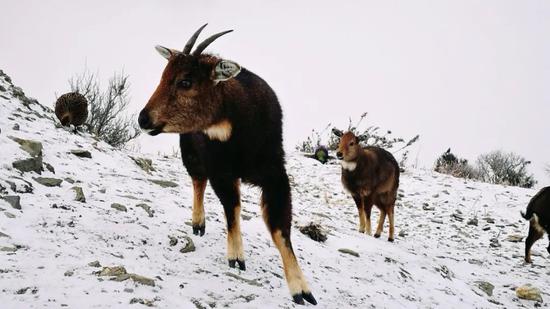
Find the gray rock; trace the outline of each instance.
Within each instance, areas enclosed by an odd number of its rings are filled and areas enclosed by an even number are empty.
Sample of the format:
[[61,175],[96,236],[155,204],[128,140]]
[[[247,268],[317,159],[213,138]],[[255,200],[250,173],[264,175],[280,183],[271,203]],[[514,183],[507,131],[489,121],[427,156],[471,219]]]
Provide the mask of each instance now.
[[306,235],[313,240],[319,242],[323,242],[327,240],[327,233],[322,227],[320,224],[312,222],[304,226],[299,226],[299,230],[302,234]]
[[152,160],[150,159],[145,158],[133,157],[130,156],[130,157],[141,169],[150,174],[151,174],[152,171],[156,171],[155,170],[152,165]]
[[5,216],[11,219],[12,219],[17,217],[13,214],[9,212],[5,211],[4,214]]
[[0,237],[11,238],[10,236],[4,233],[0,232]]
[[119,211],[127,212],[127,210],[126,206],[123,205],[118,203],[112,203],[111,206],[111,208],[115,209]]
[[475,281],[475,283],[479,289],[489,296],[491,296],[493,295],[494,285],[486,281]]
[[17,177],[11,177],[20,181],[20,183],[17,183],[13,181],[5,181],[10,185],[10,189],[15,192],[20,193],[33,193],[34,187],[33,189],[32,183],[29,182],[21,178]]
[[103,267],[103,269],[96,274],[99,276],[119,276],[127,273],[126,269],[122,266],[114,266],[112,267]]
[[90,152],[86,150],[78,149],[73,150],[69,151],[74,155],[78,157],[85,158],[92,158],[92,156]]
[[18,125],[17,123],[13,125],[12,129],[16,131],[20,130],[20,128],[19,123]]
[[20,145],[20,148],[28,153],[33,157],[41,157],[43,148],[41,143],[36,141],[32,140],[23,139],[11,136],[8,137]]
[[100,262],[96,260],[97,261],[93,261],[89,263],[88,262],[88,266],[93,267],[101,267],[101,266]]
[[350,249],[342,248],[337,250],[342,253],[351,255],[357,257],[361,256],[356,252]]
[[12,206],[15,209],[21,210],[20,198],[19,196],[13,195],[8,195],[0,198],[2,199]]
[[149,181],[160,186],[164,188],[171,187],[176,187],[179,185],[176,183],[171,181],[159,180],[153,179],[149,179]]
[[62,179],[53,178],[45,177],[33,177],[33,180],[45,186],[50,187],[59,187],[63,181]]
[[516,243],[518,242],[522,242],[524,238],[522,235],[514,234],[510,235],[509,234],[506,240],[508,240],[507,241]]
[[70,270],[67,271],[63,274],[65,275],[63,276],[70,277],[74,275],[74,271]]
[[516,296],[522,299],[530,300],[535,301],[541,302],[543,301],[540,290],[530,284],[526,284],[519,287],[515,289],[516,295]]
[[154,209],[153,211],[150,206],[144,203],[139,203],[141,204],[137,204],[136,207],[139,207],[145,210],[149,217],[153,217],[154,213]]
[[74,184],[75,182],[75,180],[71,179],[73,178],[67,177],[63,179],[65,180],[65,181],[71,184]]
[[134,291],[134,289],[130,288],[125,288],[123,291],[127,293],[133,293]]
[[86,199],[84,195],[83,190],[81,187],[75,186],[76,187],[72,187],[72,189],[75,193],[75,197],[74,200],[79,202],[86,203]]
[[55,174],[55,170],[54,168],[51,164],[44,162],[43,163],[47,170],[54,174]]
[[186,242],[185,246],[180,249],[181,254],[182,253],[185,253],[192,252],[196,250],[193,240],[188,236],[184,236],[184,238],[186,241]]
[[154,307],[154,301],[156,300],[150,300],[142,298],[133,298],[130,300],[130,304],[140,304],[144,305],[148,307]]
[[130,274],[130,278],[135,282],[145,285],[151,286],[153,287],[155,286],[155,282],[154,279],[153,279],[143,276],[135,274]]
[[474,218],[469,219],[467,223],[467,225],[477,226],[478,224],[478,219],[474,217]]
[[42,157],[35,157],[31,158],[14,161],[12,164],[13,167],[18,170],[24,173],[27,172],[31,172],[33,171],[39,174],[43,171],[42,162]]
[[178,241],[178,239],[176,237],[172,236],[168,236],[169,240],[169,244],[170,246],[174,246],[177,245]]
[[263,285],[260,283],[256,280],[247,279],[233,273],[229,272],[224,272],[225,275],[233,278],[244,282],[253,286],[261,287]]

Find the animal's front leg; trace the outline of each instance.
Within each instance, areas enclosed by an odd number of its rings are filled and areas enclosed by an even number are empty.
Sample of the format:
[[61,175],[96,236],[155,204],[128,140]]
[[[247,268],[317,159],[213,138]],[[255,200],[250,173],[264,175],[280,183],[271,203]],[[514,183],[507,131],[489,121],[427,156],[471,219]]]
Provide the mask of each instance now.
[[366,227],[366,218],[364,205],[363,200],[361,197],[357,196],[353,196],[354,201],[358,210],[359,222],[359,227],[358,229],[360,233],[365,233]]
[[368,235],[372,235],[371,220],[371,213],[373,205],[373,201],[371,196],[366,196],[363,201],[364,205],[366,220],[366,231],[365,231]]
[[193,195],[194,193],[192,216],[192,222],[193,234],[203,236],[205,233],[205,225],[204,200],[204,192],[206,187],[207,181],[206,179],[193,178]]
[[211,179],[211,185],[223,206],[225,214],[227,227],[227,253],[228,263],[231,268],[235,268],[238,264],[239,269],[246,270],[243,248],[240,224],[240,212],[241,208],[240,199],[240,181],[237,179]]
[[379,238],[383,230],[384,222],[385,222],[386,212],[382,209],[380,209],[380,216],[378,222],[377,228],[374,236],[375,238]]

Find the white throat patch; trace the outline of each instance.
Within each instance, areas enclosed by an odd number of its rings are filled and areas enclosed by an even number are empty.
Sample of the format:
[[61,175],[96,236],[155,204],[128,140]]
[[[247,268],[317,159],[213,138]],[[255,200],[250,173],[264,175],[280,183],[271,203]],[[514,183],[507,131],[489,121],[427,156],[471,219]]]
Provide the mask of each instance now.
[[349,162],[342,160],[341,163],[342,168],[349,171],[354,171],[357,165],[357,163],[355,162]]
[[205,130],[202,131],[212,140],[227,141],[231,137],[232,129],[232,125],[228,120],[224,120],[211,126]]

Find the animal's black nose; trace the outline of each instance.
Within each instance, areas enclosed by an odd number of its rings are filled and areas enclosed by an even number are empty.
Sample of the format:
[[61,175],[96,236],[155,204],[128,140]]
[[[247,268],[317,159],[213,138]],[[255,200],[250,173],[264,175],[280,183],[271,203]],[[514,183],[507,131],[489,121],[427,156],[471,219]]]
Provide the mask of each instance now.
[[152,126],[151,120],[149,116],[148,111],[144,110],[142,110],[139,115],[138,119],[138,123],[141,128],[144,129],[150,129]]
[[342,159],[343,157],[343,156],[342,152],[337,152],[336,155],[338,159]]

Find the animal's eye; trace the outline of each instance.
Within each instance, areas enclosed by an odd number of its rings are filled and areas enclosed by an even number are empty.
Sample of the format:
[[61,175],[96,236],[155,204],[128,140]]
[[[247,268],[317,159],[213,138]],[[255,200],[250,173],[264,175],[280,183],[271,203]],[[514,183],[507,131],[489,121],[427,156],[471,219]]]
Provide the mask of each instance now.
[[190,89],[192,85],[192,81],[189,79],[182,79],[184,80],[180,80],[177,84],[179,88],[184,89]]

